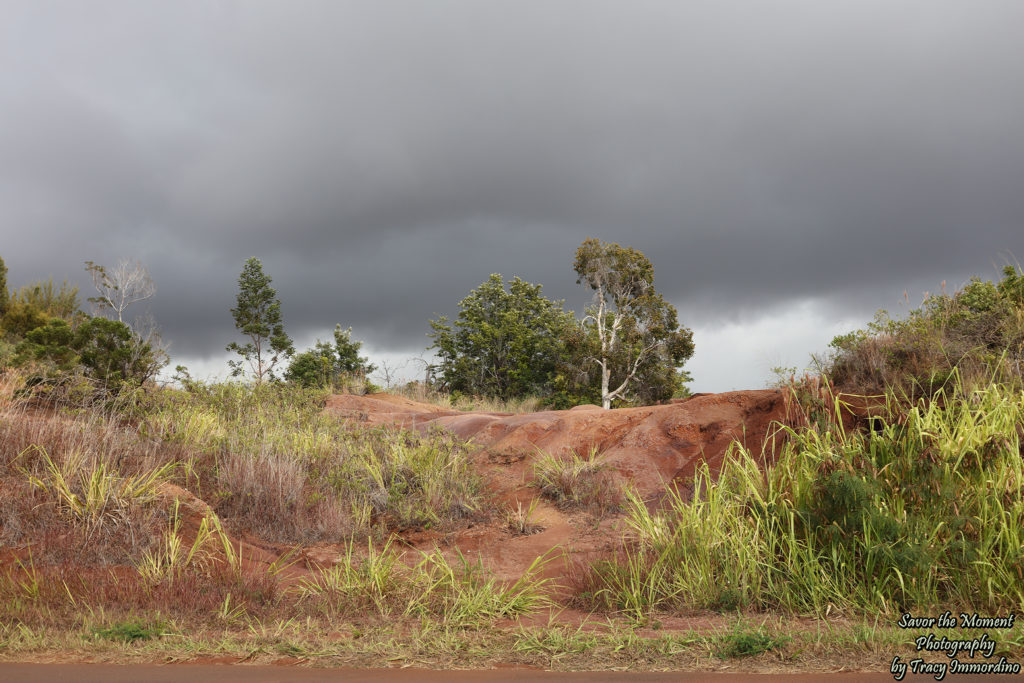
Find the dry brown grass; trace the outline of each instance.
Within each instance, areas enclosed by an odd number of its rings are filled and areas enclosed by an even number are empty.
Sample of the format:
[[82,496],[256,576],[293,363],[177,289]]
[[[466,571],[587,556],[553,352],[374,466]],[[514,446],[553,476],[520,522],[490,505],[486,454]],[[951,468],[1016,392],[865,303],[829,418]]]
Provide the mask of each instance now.
[[563,508],[582,508],[603,516],[618,509],[622,502],[624,493],[622,485],[615,473],[608,468],[602,455],[595,447],[583,455],[573,451],[564,456],[540,452],[534,463],[534,486],[545,496]]

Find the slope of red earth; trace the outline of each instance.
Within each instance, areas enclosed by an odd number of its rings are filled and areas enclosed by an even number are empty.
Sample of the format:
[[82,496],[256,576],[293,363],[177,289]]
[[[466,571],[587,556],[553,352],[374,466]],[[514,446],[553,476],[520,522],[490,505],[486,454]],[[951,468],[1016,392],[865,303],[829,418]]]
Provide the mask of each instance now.
[[[560,506],[541,496],[535,485],[534,462],[545,452],[559,457],[596,452],[615,481],[632,486],[650,505],[657,505],[671,486],[687,497],[695,469],[704,461],[717,472],[731,443],[738,440],[758,456],[777,423],[785,420],[787,401],[780,390],[762,390],[700,395],[665,405],[607,410],[594,406],[581,406],[568,410],[519,414],[454,411],[388,394],[331,396],[324,411],[355,426],[384,424],[422,431],[445,429],[470,442],[471,460],[485,483],[483,516],[452,530],[403,531],[399,545],[408,548],[407,561],[412,562],[437,548],[452,561],[460,554],[471,561],[478,559],[500,580],[516,581],[541,557],[549,559],[541,574],[561,584],[574,565],[605,557],[618,547],[623,533],[621,513]],[[294,549],[244,534],[231,540],[246,566],[266,567],[285,559],[284,579],[290,582],[309,575],[310,570],[335,565],[349,550],[342,544],[323,544]],[[194,540],[202,519],[213,514],[207,503],[177,485],[163,484],[160,492],[169,508],[177,499],[182,520],[181,533],[187,548]],[[507,514],[518,506],[527,509],[534,504],[531,520],[537,533],[521,534],[509,528]],[[27,548],[1,548],[0,565],[29,561]]]
[[[621,535],[620,516],[608,515],[601,518],[582,510],[563,509],[537,495],[532,464],[543,452],[562,457],[599,451],[603,463],[621,483],[627,483],[654,506],[671,486],[688,497],[694,472],[701,462],[707,462],[712,472],[717,472],[732,441],[739,441],[760,457],[765,441],[771,438],[776,424],[786,418],[786,401],[781,390],[759,390],[697,395],[665,405],[607,410],[588,405],[566,410],[520,414],[454,411],[388,394],[331,396],[324,410],[340,419],[371,425],[388,424],[423,432],[440,427],[472,443],[474,463],[484,478],[489,504],[494,505],[490,522],[447,533],[419,532],[404,535],[405,542],[423,551],[438,546],[447,554],[460,553],[470,559],[480,558],[500,579],[514,580],[520,577],[538,557],[546,555],[551,558],[542,575],[563,577],[575,561],[595,559],[614,550]],[[520,503],[524,509],[537,498],[533,520],[544,530],[530,535],[518,535],[508,529],[504,513]],[[330,564],[335,547],[307,548],[307,558],[317,563]]]

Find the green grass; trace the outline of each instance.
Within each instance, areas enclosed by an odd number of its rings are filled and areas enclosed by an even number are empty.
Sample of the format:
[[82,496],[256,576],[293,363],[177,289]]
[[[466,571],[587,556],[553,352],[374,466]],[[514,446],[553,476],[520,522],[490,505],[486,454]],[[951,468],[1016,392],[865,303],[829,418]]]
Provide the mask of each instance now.
[[737,620],[731,629],[719,638],[714,650],[714,654],[721,659],[728,659],[755,656],[767,652],[781,649],[793,639],[787,636],[768,633],[763,627],[752,628]]
[[407,565],[390,540],[378,549],[370,540],[365,550],[350,542],[344,556],[334,566],[320,570],[312,578],[301,581],[295,590],[301,601],[313,604],[325,614],[368,613],[382,616],[427,617],[440,619],[450,626],[478,625],[497,618],[511,618],[532,613],[551,604],[547,591],[548,580],[536,576],[547,560],[539,558],[517,582],[501,583],[479,561],[473,562],[458,553],[455,563],[450,562],[438,549],[431,553],[411,552],[410,557],[419,561]]
[[[577,625],[551,623],[547,625],[500,628],[489,625],[458,627],[428,618],[411,621],[400,619],[353,620],[333,618],[256,620],[250,617],[244,623],[199,625],[180,621],[160,621],[161,629],[148,639],[129,640],[136,630],[145,633],[154,620],[131,618],[106,623],[129,625],[120,636],[121,629],[101,638],[96,631],[112,626],[69,626],[48,628],[0,623],[0,645],[3,655],[23,661],[34,658],[45,660],[52,653],[72,653],[98,661],[130,662],[195,660],[207,657],[234,658],[239,662],[268,664],[285,655],[315,667],[352,667],[413,666],[441,669],[513,666],[565,670],[715,670],[723,665],[718,653],[726,639],[721,628],[651,633],[617,622],[588,621]],[[879,654],[852,643],[852,633],[847,629],[834,629],[831,640],[816,640],[816,633],[796,628],[790,637],[783,631],[789,625],[779,622],[759,629],[768,642],[768,658],[742,655],[750,649],[740,634],[739,649],[731,657],[730,670],[778,672],[780,663],[787,662],[805,670],[809,664],[819,670],[850,668],[881,669]],[[913,651],[910,642],[900,642],[894,652]],[[1017,649],[1009,656],[1020,657]]]
[[100,638],[128,643],[133,643],[137,641],[143,641],[161,637],[164,633],[164,625],[159,622],[150,622],[135,620],[116,623],[104,628],[95,628],[93,633]]
[[584,572],[578,586],[581,601],[590,607],[624,611],[640,618],[653,610],[689,608],[731,609],[750,608],[823,616],[835,612],[893,615],[905,611],[968,608],[989,612],[1021,610],[1024,605],[1024,468],[1021,456],[1021,426],[1024,422],[1024,394],[996,384],[974,391],[960,391],[889,415],[878,433],[848,432],[836,421],[826,428],[788,429],[776,463],[765,470],[756,456],[734,443],[717,478],[705,466],[698,471],[694,488],[702,494],[690,502],[673,495],[662,513],[651,513],[639,498],[628,494],[626,505],[630,539],[617,556],[594,564]]
[[168,444],[181,445],[206,464],[206,476],[198,483],[214,497],[216,510],[232,523],[245,525],[274,541],[341,540],[353,533],[367,534],[376,526],[393,529],[445,527],[479,511],[479,484],[463,444],[445,432],[423,435],[390,428],[354,427],[322,413],[323,392],[276,386],[251,387],[230,384],[201,387],[191,393],[172,392],[139,424],[140,433]]

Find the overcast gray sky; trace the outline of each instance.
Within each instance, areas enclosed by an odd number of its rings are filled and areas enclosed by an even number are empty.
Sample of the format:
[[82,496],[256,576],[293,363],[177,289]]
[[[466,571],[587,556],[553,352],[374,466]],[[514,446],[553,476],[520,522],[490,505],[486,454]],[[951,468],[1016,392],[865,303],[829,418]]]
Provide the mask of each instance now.
[[88,286],[83,260],[112,264],[123,256],[143,260],[160,288],[150,304],[175,359],[206,375],[225,374],[223,346],[236,338],[230,313],[244,259],[257,255],[277,287],[287,328],[301,348],[340,323],[365,342],[372,357],[396,363],[425,352],[429,318],[457,312],[457,302],[493,272],[544,284],[546,294],[579,311],[588,298],[571,271],[575,248],[589,235],[634,246],[653,260],[657,285],[695,333],[695,391],[763,387],[773,365],[802,365],[834,335],[864,323],[878,307],[900,312],[904,289],[914,305],[944,281],[953,290],[974,274],[993,279],[1002,264],[1024,258],[1024,4],[1018,0],[969,2],[937,0],[646,1],[204,1],[196,2],[2,0],[0,4],[0,247],[12,286],[51,276]]

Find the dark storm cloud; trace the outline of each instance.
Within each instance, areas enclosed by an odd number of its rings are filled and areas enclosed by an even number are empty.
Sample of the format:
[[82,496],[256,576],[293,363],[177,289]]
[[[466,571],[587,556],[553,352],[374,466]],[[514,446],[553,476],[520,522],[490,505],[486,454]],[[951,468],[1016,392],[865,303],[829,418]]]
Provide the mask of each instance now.
[[544,283],[547,294],[579,308],[587,298],[570,271],[574,248],[588,235],[637,246],[655,262],[658,284],[690,323],[712,324],[819,297],[840,316],[895,304],[905,288],[913,299],[946,279],[954,287],[975,273],[991,277],[1004,254],[1023,258],[1024,90],[1018,87],[1024,4],[960,2],[579,2],[382,2],[8,3],[0,13],[0,249],[16,285],[48,274],[82,281],[82,260],[144,259],[161,288],[151,306],[176,354],[216,354],[233,335],[229,310],[243,260],[258,255],[281,295],[286,321],[296,336],[342,323],[381,349],[422,349],[429,318],[448,312],[492,271]]

